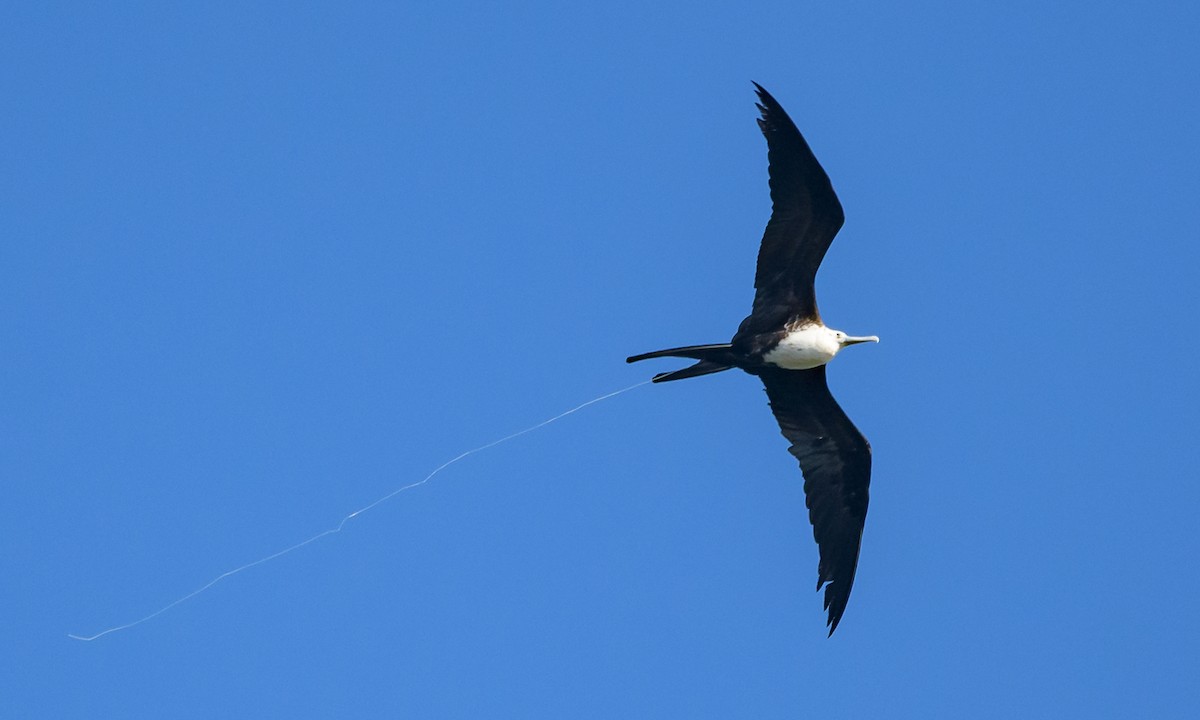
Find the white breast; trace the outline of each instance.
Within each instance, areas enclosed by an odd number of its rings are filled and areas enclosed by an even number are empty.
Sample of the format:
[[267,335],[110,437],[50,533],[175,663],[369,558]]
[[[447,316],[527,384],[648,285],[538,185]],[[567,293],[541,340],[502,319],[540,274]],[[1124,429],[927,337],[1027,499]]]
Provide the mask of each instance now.
[[790,332],[782,339],[778,345],[763,356],[763,360],[767,363],[781,368],[797,370],[814,368],[827,363],[836,355],[840,347],[832,331],[821,325],[809,325]]

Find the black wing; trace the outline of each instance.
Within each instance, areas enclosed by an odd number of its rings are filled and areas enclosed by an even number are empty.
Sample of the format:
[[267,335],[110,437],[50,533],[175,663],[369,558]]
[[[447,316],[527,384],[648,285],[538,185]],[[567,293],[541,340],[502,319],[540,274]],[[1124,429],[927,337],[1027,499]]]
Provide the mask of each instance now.
[[751,315],[747,320],[754,327],[743,328],[750,332],[778,329],[779,318],[806,317],[819,320],[814,288],[816,272],[829,246],[844,222],[843,210],[827,176],[798,129],[777,101],[764,89],[755,82],[762,116],[758,123],[768,143],[769,177],[773,209],[760,246],[755,279],[756,294]]
[[820,554],[817,590],[825,585],[824,603],[832,636],[845,609],[855,576],[868,501],[871,461],[870,445],[837,404],[827,387],[825,365],[809,370],[789,370],[767,367],[756,372],[764,383],[771,406],[783,434],[792,444],[788,451],[798,459],[803,474],[807,508]]

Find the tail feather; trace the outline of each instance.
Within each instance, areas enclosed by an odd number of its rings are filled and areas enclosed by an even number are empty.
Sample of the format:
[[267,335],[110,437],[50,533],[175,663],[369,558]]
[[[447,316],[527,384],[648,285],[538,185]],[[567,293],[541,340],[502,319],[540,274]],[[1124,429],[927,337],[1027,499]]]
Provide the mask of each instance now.
[[731,365],[722,364],[710,361],[700,361],[693,365],[676,371],[656,374],[651,381],[657,383],[678,380],[710,374],[720,372],[731,369]]
[[653,382],[657,383],[683,379],[715,373],[730,369],[735,366],[729,351],[731,344],[711,344],[705,345],[687,346],[656,351],[626,358],[628,363],[638,362],[643,360],[662,357],[679,357],[697,360],[698,362],[688,367],[654,376]]
[[730,343],[724,344],[715,344],[688,346],[666,349],[633,356],[627,358],[627,363],[633,363],[648,359],[663,357],[680,357],[700,360],[711,359],[718,355],[724,356],[731,347]]

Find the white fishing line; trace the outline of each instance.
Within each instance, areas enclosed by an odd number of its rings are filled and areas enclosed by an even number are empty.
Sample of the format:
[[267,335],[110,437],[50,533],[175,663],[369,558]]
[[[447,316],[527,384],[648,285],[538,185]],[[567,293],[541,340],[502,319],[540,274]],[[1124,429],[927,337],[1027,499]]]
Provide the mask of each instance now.
[[442,464],[420,480],[400,487],[342,518],[337,526],[323,531],[305,540],[256,560],[222,573],[204,585],[138,620],[109,628],[91,636],[68,634],[71,639],[90,642],[106,635],[131,628],[146,622],[191,599],[204,592],[224,579],[292,552],[326,536],[340,532],[348,521],[366,512],[399,494],[423,485],[443,470],[468,456],[494,447],[546,426],[587,407],[650,383],[646,380],[631,386],[599,396],[532,426],[464,452]]

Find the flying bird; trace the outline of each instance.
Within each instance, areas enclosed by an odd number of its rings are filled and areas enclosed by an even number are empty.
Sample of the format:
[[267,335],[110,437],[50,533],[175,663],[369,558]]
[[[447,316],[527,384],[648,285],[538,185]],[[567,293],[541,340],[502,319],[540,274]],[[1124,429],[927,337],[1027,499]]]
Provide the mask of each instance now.
[[844,221],[844,212],[828,177],[784,108],[764,89],[755,82],[761,116],[757,122],[768,144],[769,183],[773,209],[758,251],[753,307],[729,343],[678,347],[628,357],[630,363],[658,357],[678,357],[698,361],[689,367],[656,375],[653,382],[667,382],[739,368],[761,379],[771,408],[803,474],[806,503],[819,553],[817,591],[825,587],[824,604],[830,636],[837,627],[846,607],[855,576],[867,508],[871,465],[871,447],[833,398],[826,382],[826,365],[846,346],[879,340],[877,336],[852,336],[825,326],[818,311],[814,288],[815,272]]

